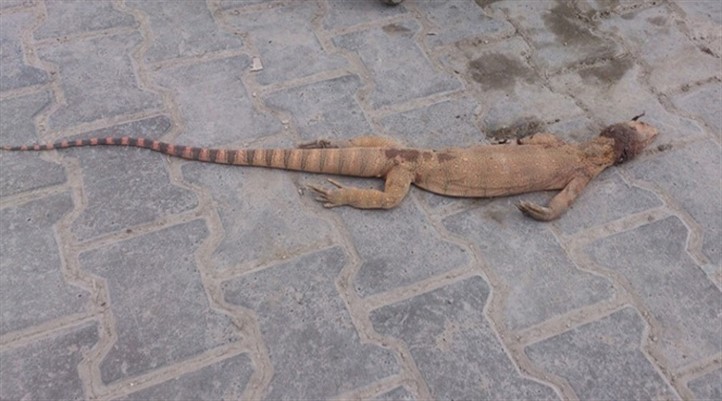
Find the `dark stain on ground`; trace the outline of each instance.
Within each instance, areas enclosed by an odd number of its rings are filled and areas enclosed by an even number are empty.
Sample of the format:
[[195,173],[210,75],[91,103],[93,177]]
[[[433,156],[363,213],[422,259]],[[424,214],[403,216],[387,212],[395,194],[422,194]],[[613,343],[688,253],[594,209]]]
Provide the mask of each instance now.
[[583,27],[577,22],[580,18],[570,2],[562,0],[549,12],[543,16],[544,23],[549,30],[553,32],[559,41],[566,44],[586,44],[599,42],[601,40],[594,35],[587,29]]
[[657,146],[657,150],[660,152],[664,152],[672,149],[674,145],[670,144],[661,144]]
[[389,24],[382,27],[382,30],[388,34],[394,34],[407,33],[412,31],[408,28],[398,24],[392,23],[393,24]]
[[487,6],[497,2],[498,2],[503,0],[475,0],[476,4],[483,8]]
[[662,26],[666,25],[667,19],[663,16],[655,16],[657,17],[648,18],[647,21],[652,24],[658,26]]
[[629,57],[613,59],[606,63],[599,65],[583,68],[578,71],[580,77],[587,82],[594,79],[604,83],[613,83],[618,82],[633,65],[633,63]]
[[597,0],[597,3],[600,9],[604,10],[611,11],[615,8],[620,4],[619,0]]
[[497,53],[489,53],[469,62],[468,69],[472,79],[482,85],[482,89],[509,89],[514,86],[518,77],[529,81],[533,80],[533,71],[519,60],[514,60],[503,54]]
[[545,123],[535,117],[529,117],[518,120],[510,126],[497,128],[492,130],[486,134],[487,138],[495,141],[499,141],[522,138],[528,136],[545,131],[546,125]]

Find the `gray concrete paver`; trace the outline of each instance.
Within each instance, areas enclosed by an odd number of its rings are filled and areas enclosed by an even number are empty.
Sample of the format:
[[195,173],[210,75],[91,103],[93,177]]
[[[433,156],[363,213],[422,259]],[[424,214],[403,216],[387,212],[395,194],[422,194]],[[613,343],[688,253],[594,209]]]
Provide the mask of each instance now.
[[110,2],[81,2],[69,0],[60,0],[46,3],[45,7],[47,16],[40,25],[33,33],[34,38],[40,40],[54,38],[60,38],[72,35],[85,34],[115,28],[132,28],[138,24],[132,16],[114,9]]
[[622,399],[627,400],[658,399],[673,400],[678,399],[674,391],[644,355],[641,349],[640,342],[644,329],[644,325],[637,311],[632,308],[627,307],[605,318],[577,328],[548,340],[527,347],[526,352],[532,361],[567,380],[581,399]]
[[8,16],[3,16],[3,22],[0,26],[0,46],[2,65],[2,79],[0,79],[0,90],[4,91],[44,83],[48,81],[48,72],[26,64],[23,53],[21,41],[22,30],[32,23],[33,18],[32,14],[26,13],[15,13]]
[[[443,223],[447,230],[470,241],[484,257],[486,264],[499,279],[497,285],[505,287],[503,314],[506,324],[513,330],[525,328],[577,308],[603,301],[613,296],[615,290],[609,280],[578,270],[547,226],[529,223],[508,201],[500,199],[501,209],[493,204],[468,212],[464,211],[446,218]],[[575,288],[584,288],[584,291],[574,291]],[[493,218],[488,217],[497,210]]]
[[[222,147],[286,147],[318,139],[341,139],[376,133],[416,147],[466,146],[493,141],[494,132],[548,130],[572,141],[586,141],[604,126],[646,112],[643,119],[661,130],[656,144],[634,161],[602,173],[561,220],[545,225],[522,217],[513,205],[519,199],[546,202],[551,193],[488,200],[447,198],[414,189],[396,210],[323,209],[304,185],[325,183],[323,176],[186,162],[139,149],[99,148],[28,154],[0,153],[0,399],[209,399],[626,399],[721,399],[722,213],[720,180],[722,9],[716,1],[591,0],[565,1],[456,0],[444,2],[408,0],[392,8],[377,0],[337,1],[188,0],[184,2],[0,0],[0,145],[115,135],[143,136],[184,145]],[[378,180],[342,179],[350,185],[380,187]]]
[[152,44],[145,54],[145,61],[151,63],[175,58],[200,56],[209,52],[238,49],[244,44],[241,38],[226,31],[215,23],[211,12],[203,2],[165,2],[127,1],[125,4],[130,8],[141,11],[147,19],[150,32],[153,36]]
[[365,344],[361,342],[351,318],[336,290],[333,281],[347,261],[340,247],[333,247],[303,256],[286,263],[224,282],[224,290],[226,301],[252,310],[258,315],[260,330],[269,349],[269,354],[274,371],[265,400],[324,399],[390,375],[398,371],[398,364],[391,352],[374,344]]
[[718,328],[722,326],[722,293],[693,261],[685,251],[685,242],[688,235],[687,229],[677,217],[668,218],[642,226],[634,230],[614,235],[591,244],[585,250],[596,264],[620,273],[658,325],[652,335],[659,344],[658,350],[667,360],[667,364],[673,368],[680,367],[692,361],[722,352],[722,339]]
[[690,382],[688,385],[690,389],[698,400],[713,400],[722,399],[722,369],[718,369],[698,378]]
[[161,106],[161,99],[157,95],[141,89],[138,85],[138,76],[131,59],[130,52],[141,43],[141,37],[138,33],[132,32],[93,37],[78,41],[66,42],[38,49],[38,55],[44,62],[52,64],[57,70],[57,80],[63,91],[64,102],[51,112],[48,120],[49,130],[60,130],[82,123],[87,123],[103,118],[108,118],[120,115],[138,113]]
[[263,85],[307,76],[325,71],[347,67],[348,63],[340,55],[327,53],[312,28],[313,22],[320,10],[316,3],[303,1],[290,3],[283,7],[269,7],[265,10],[248,13],[229,11],[225,12],[229,27],[241,33],[248,35],[250,40],[259,53],[264,63],[264,68],[255,75],[258,82]]
[[178,400],[192,400],[205,401],[235,399],[239,398],[248,383],[253,370],[251,362],[247,356],[243,355],[233,356],[209,366],[187,374],[181,375],[173,379],[162,383],[130,394],[113,400],[115,401]]
[[371,105],[376,108],[417,98],[460,89],[461,85],[454,77],[440,72],[429,60],[415,40],[421,28],[418,22],[411,20],[402,20],[384,26],[338,36],[333,40],[337,46],[357,54],[375,83],[369,96]]
[[[13,237],[3,235],[0,239],[0,251],[3,256],[0,262],[0,301],[4,307],[0,317],[0,336],[69,315],[85,312],[89,307],[88,293],[82,289],[74,287],[65,282],[61,271],[57,268],[60,264],[61,258],[56,240],[52,234],[52,226],[73,208],[73,202],[68,192],[53,196],[39,199],[17,207],[2,209],[0,213],[0,224],[7,230],[16,231],[19,235],[18,241]],[[44,249],[39,258],[37,254],[39,249]]]
[[287,89],[269,94],[265,100],[265,104],[272,109],[287,113],[298,128],[300,137],[305,141],[309,142],[318,139],[342,138],[346,139],[371,133],[371,127],[355,97],[362,84],[358,76],[352,75],[343,76]]
[[[117,339],[100,362],[100,374],[105,384],[184,360],[213,348],[238,340],[237,330],[228,317],[210,309],[201,278],[192,256],[194,251],[208,234],[203,220],[195,220],[188,223],[178,225],[116,243],[111,246],[81,253],[79,259],[81,269],[103,278],[107,283],[110,302],[108,306],[114,311]],[[179,325],[179,322],[196,320],[204,323],[192,325]]]
[[242,73],[250,67],[251,61],[247,55],[233,57],[193,64],[174,66],[156,71],[149,74],[155,83],[171,92],[175,105],[183,117],[181,123],[183,128],[175,140],[195,146],[217,147],[222,144],[252,141],[261,137],[274,134],[281,130],[281,125],[277,118],[260,111],[254,105],[253,94],[246,89],[241,79]]
[[[720,146],[712,141],[703,141],[681,149],[673,149],[658,157],[635,164],[627,172],[635,179],[663,189],[662,194],[672,197],[671,202],[680,204],[685,212],[692,216],[695,223],[702,227],[702,232],[697,235],[703,236],[701,250],[713,265],[720,266],[722,261],[722,207],[719,200],[722,199],[722,186],[718,185],[722,180],[722,161],[720,157]],[[685,177],[696,177],[692,181]]]
[[30,399],[47,400],[76,400],[85,398],[83,382],[76,369],[87,351],[97,344],[99,340],[98,328],[96,324],[87,323],[56,333],[50,333],[44,338],[15,348],[3,349],[0,353],[0,383],[2,383],[2,398],[10,400]]
[[482,312],[489,295],[489,285],[479,277],[474,277],[371,312],[371,320],[375,329],[384,335],[400,338],[408,348],[430,388],[433,399],[487,400],[520,399],[549,400],[559,398],[554,390],[550,387],[523,377],[517,372]]

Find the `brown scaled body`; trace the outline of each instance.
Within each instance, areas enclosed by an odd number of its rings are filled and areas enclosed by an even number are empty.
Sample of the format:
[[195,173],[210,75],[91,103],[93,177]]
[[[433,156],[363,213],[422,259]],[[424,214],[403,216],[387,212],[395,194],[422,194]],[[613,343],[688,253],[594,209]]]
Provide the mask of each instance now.
[[335,145],[325,141],[319,141],[294,149],[210,149],[175,145],[139,138],[98,138],[61,142],[45,145],[6,147],[1,149],[12,151],[38,151],[82,146],[109,145],[140,147],[180,158],[222,164],[275,168],[325,174],[385,178],[384,191],[346,187],[329,179],[338,188],[328,189],[311,186],[326,207],[347,205],[364,209],[386,209],[394,207],[404,198],[412,184],[428,191],[443,195],[462,197],[494,197],[546,190],[561,190],[546,207],[523,201],[517,205],[523,213],[538,220],[548,221],[558,218],[571,204],[591,180],[607,167],[632,159],[654,140],[658,132],[652,127],[637,120],[609,126],[597,137],[588,142],[580,144],[569,144],[550,134],[544,133],[520,139],[514,143],[439,150],[409,149],[383,138],[371,136],[360,137]]

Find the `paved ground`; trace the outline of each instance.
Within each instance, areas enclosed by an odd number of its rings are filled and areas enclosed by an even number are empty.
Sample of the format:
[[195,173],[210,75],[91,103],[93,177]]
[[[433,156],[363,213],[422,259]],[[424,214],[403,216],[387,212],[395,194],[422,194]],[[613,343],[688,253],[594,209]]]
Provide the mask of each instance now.
[[[247,399],[501,400],[530,399],[628,400],[722,399],[722,226],[720,146],[722,139],[722,5],[711,1],[580,0],[576,1],[413,1],[390,8],[375,0],[279,2],[217,0],[172,2],[0,0],[0,142],[13,144],[111,134],[141,135],[196,146],[289,146],[318,138],[344,138],[376,132],[419,147],[488,143],[488,133],[546,128],[571,140],[586,140],[606,125],[646,112],[645,120],[661,129],[656,147],[632,163],[604,172],[562,220],[546,225],[522,217],[512,204],[519,199],[547,200],[551,193],[493,200],[454,200],[414,190],[397,210],[382,212],[321,208],[305,185],[324,181],[321,176],[183,162],[138,149],[80,149],[42,154],[1,154],[0,196],[0,400],[120,399],[146,400]],[[378,186],[376,182],[349,179],[343,182]]]

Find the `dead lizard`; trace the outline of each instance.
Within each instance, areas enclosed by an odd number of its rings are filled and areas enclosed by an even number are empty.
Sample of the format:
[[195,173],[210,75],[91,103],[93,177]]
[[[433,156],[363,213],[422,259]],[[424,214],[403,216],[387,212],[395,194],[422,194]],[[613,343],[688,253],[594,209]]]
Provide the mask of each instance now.
[[598,137],[582,144],[570,144],[549,133],[541,133],[519,139],[509,144],[482,145],[465,148],[452,148],[440,150],[405,148],[394,142],[378,136],[362,136],[337,144],[321,140],[295,149],[212,149],[175,145],[143,138],[117,137],[68,140],[47,144],[1,147],[7,151],[40,151],[83,146],[110,145],[138,147],[185,159],[221,164],[264,167],[324,174],[385,178],[385,190],[381,190],[347,187],[329,179],[337,188],[332,189],[310,186],[318,195],[318,199],[326,208],[346,205],[363,209],[388,209],[398,205],[408,192],[411,184],[437,194],[460,197],[497,197],[544,190],[560,190],[545,207],[523,200],[516,205],[523,213],[537,220],[548,221],[558,218],[572,203],[591,180],[609,166],[622,163],[638,155],[657,136],[657,130],[635,118],[631,121],[612,125],[603,130]]

